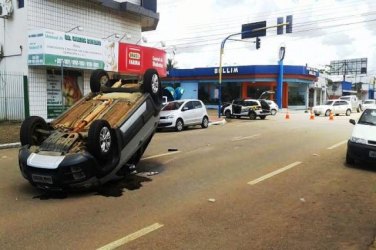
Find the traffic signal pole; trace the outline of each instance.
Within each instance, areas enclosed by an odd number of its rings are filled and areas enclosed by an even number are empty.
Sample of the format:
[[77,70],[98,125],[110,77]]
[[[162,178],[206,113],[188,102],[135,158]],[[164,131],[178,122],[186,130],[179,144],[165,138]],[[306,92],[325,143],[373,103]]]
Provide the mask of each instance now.
[[246,31],[232,34],[226,37],[221,43],[220,51],[219,66],[219,72],[218,91],[218,118],[222,117],[221,116],[222,96],[222,73],[223,69],[222,66],[224,50],[225,44],[227,40],[231,40],[230,38],[234,36],[241,35],[247,33],[264,30],[277,27],[284,26],[288,25],[290,23],[283,23],[272,26],[264,27],[255,29],[250,31]]

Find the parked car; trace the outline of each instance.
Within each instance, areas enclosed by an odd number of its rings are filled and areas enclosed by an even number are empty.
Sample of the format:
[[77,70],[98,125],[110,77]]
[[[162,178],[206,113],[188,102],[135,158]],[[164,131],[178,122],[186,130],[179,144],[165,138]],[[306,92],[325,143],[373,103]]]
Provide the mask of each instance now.
[[208,128],[209,120],[206,108],[202,101],[194,99],[188,99],[186,100],[180,100],[169,102],[163,107],[160,113],[160,118],[158,126],[159,129],[166,128],[175,128],[175,130],[179,132],[183,130],[185,127],[199,125],[203,128]]
[[331,112],[335,115],[344,114],[349,117],[351,113],[351,106],[349,102],[344,100],[338,99],[334,99],[336,100],[331,100],[327,101],[324,105],[313,106],[312,111],[316,116],[322,115],[329,116]]
[[142,81],[130,83],[124,80],[111,80],[105,70],[94,70],[90,78],[90,84],[91,92],[68,110],[50,123],[46,123],[42,117],[32,116],[24,120],[21,126],[20,137],[22,146],[19,151],[19,165],[22,175],[34,186],[41,189],[52,190],[79,189],[88,188],[102,184],[114,179],[122,177],[123,170],[131,165],[136,166],[156,131],[162,100],[161,83],[157,71],[149,68],[145,73]]
[[362,111],[361,102],[357,97],[356,95],[349,95],[345,96],[341,96],[339,99],[341,100],[345,100],[349,102],[351,106],[351,110],[354,112],[358,112]]
[[272,115],[274,116],[279,111],[279,107],[278,106],[274,101],[270,100],[265,100],[268,105],[269,105],[271,114]]
[[369,108],[376,108],[376,100],[374,99],[367,99],[369,100],[365,100],[362,105],[362,108],[363,110]]
[[348,140],[346,158],[346,164],[353,164],[357,161],[365,162],[376,163],[376,107],[371,109],[366,109],[362,114],[357,123],[352,118],[349,122],[355,125],[352,132],[350,139]]
[[234,117],[239,118],[243,116],[248,116],[251,120],[255,120],[258,116],[261,120],[265,119],[267,115],[271,115],[270,107],[265,100],[247,99],[241,99],[239,100],[234,100],[231,104],[224,108],[223,113],[226,117],[226,118],[230,118]]

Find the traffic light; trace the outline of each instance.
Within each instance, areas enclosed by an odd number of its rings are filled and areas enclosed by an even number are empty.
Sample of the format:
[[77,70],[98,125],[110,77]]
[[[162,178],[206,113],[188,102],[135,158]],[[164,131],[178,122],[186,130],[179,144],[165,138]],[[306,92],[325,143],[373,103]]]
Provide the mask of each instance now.
[[259,49],[260,47],[260,38],[258,37],[256,37],[256,49]]

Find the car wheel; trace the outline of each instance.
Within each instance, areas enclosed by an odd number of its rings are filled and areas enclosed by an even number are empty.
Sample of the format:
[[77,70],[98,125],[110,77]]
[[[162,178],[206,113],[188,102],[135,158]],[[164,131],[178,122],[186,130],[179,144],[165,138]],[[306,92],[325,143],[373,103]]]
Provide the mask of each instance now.
[[325,115],[325,116],[329,116],[330,114],[330,110],[326,110]]
[[229,119],[231,118],[231,113],[228,109],[225,113],[225,117]]
[[105,70],[99,69],[92,71],[92,73],[90,79],[90,86],[91,92],[95,93],[100,92],[101,88],[101,86],[105,86],[109,82],[109,78],[108,74]]
[[254,112],[250,112],[249,115],[250,120],[255,120],[257,117],[256,113]]
[[321,114],[315,114],[315,116],[319,116]]
[[346,154],[346,163],[349,165],[351,165],[355,164],[355,160],[350,156],[348,152]]
[[20,139],[21,145],[40,145],[46,137],[46,136],[42,134],[40,130],[47,130],[48,128],[47,124],[44,119],[38,116],[30,116],[24,120],[21,126],[20,133]]
[[209,122],[209,121],[208,117],[205,116],[202,121],[201,126],[203,128],[208,128]]
[[111,128],[109,124],[106,120],[95,120],[90,126],[88,133],[87,146],[88,149],[91,154],[101,160],[106,159],[111,155],[113,146],[114,145],[114,141],[112,137],[112,132]]
[[184,128],[184,123],[182,119],[179,119],[176,121],[175,128],[177,132],[181,132]]
[[348,109],[346,111],[346,116],[350,116],[351,115],[351,111],[352,110]]
[[143,92],[148,93],[149,93],[154,101],[154,103],[158,106],[162,104],[162,93],[161,82],[158,73],[155,69],[147,69],[144,75],[143,86]]
[[276,115],[277,112],[276,109],[272,109],[271,111],[271,115],[274,115],[272,116]]

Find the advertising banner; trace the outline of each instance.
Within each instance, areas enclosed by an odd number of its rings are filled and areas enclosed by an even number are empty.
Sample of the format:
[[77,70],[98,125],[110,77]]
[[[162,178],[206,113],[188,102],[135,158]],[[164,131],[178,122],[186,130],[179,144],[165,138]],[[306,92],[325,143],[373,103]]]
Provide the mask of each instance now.
[[107,71],[118,72],[118,59],[119,43],[117,42],[94,38],[91,37],[57,31],[43,29],[29,32],[28,39],[28,65],[37,65],[52,66],[87,69],[103,69]]
[[148,47],[136,45],[123,43],[119,43],[119,64],[118,71],[121,73],[127,73],[131,74],[140,75],[144,73],[147,69],[152,68],[156,69],[161,77],[165,77],[167,72],[166,71],[166,53],[164,50]]

